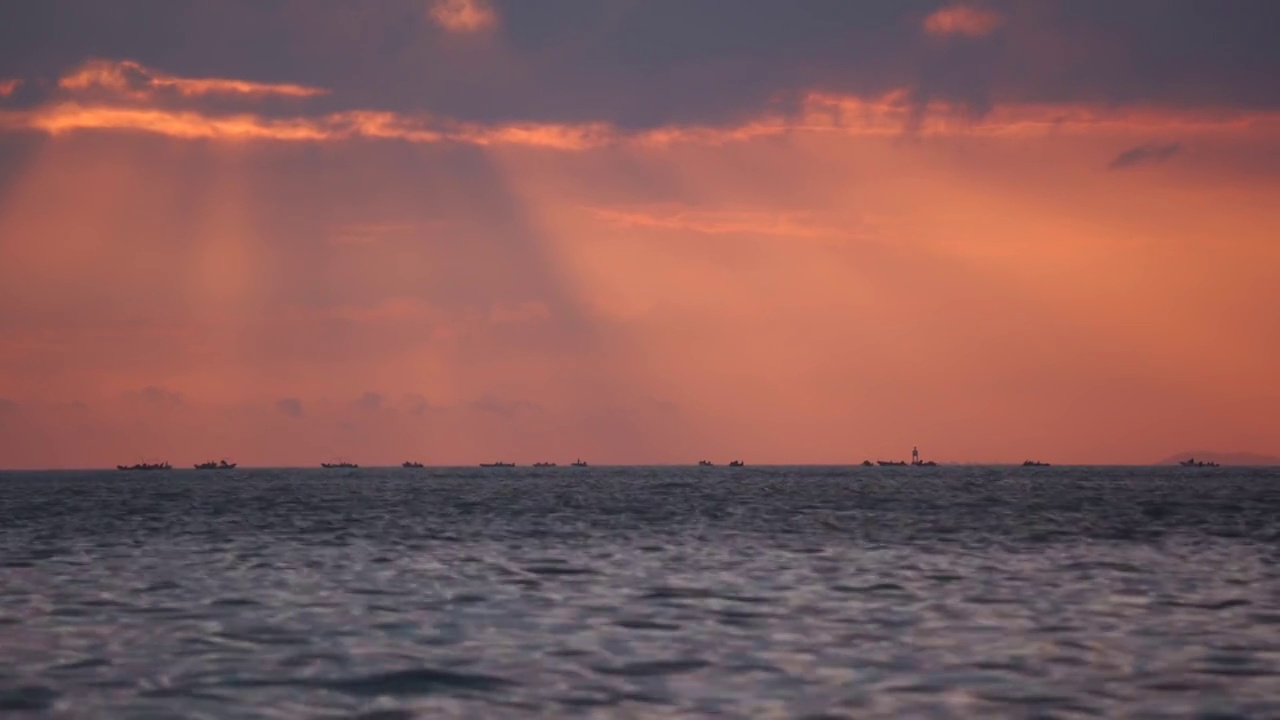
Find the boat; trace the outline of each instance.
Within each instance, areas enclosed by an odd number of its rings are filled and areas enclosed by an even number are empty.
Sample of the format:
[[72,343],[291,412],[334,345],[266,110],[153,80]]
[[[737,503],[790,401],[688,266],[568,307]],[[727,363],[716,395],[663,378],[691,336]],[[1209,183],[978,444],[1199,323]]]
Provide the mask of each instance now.
[[326,463],[321,463],[321,467],[328,469],[354,469],[359,467],[358,464],[352,463],[345,461],[336,461],[338,462]]
[[699,466],[707,467],[714,466],[712,465],[714,464],[707,460],[701,460],[697,462]]
[[538,467],[542,468],[549,467],[555,467],[558,465],[553,462],[535,462],[532,467]]
[[1220,467],[1219,463],[1212,461],[1197,461],[1193,458],[1188,458],[1187,460],[1178,462],[1182,467]]
[[869,460],[864,460],[861,464],[862,466],[867,467],[872,467],[874,464]]
[[424,466],[422,463],[414,461],[406,461],[401,464],[402,468],[410,469],[411,468],[423,468]]
[[228,463],[225,459],[218,461],[211,461],[195,464],[194,468],[198,470],[214,470],[233,469],[237,467],[237,463]]
[[743,467],[744,463],[739,460],[734,460],[729,463],[729,467]]
[[173,468],[166,460],[158,463],[151,463],[143,462],[130,465],[117,465],[117,470],[128,471],[146,471],[169,470]]
[[906,466],[908,462],[904,461],[877,461],[877,465],[882,466]]
[[588,463],[579,459],[577,459],[571,466],[578,467],[587,467]]
[[934,461],[922,461],[917,448],[913,446],[911,465],[918,467],[932,467],[938,464]]
[[500,461],[493,463],[480,463],[480,467],[488,468],[495,467],[515,467],[515,463],[505,463]]
[[1022,467],[1047,467],[1051,465],[1047,462],[1035,461],[1031,460],[1027,460],[1022,463]]

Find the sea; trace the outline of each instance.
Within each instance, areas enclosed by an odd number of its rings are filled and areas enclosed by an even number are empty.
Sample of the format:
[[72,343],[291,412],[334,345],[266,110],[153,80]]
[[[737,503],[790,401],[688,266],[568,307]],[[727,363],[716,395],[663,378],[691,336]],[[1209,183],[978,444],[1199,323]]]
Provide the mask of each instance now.
[[1280,718],[1280,469],[1156,467],[722,467],[281,469],[0,473],[0,717],[7,718],[560,718]]

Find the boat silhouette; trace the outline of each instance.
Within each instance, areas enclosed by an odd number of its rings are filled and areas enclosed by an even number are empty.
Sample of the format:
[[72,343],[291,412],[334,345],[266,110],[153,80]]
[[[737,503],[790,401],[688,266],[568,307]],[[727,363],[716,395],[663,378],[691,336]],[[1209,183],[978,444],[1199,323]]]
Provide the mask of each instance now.
[[358,464],[352,463],[345,461],[336,461],[338,462],[325,463],[321,463],[321,468],[332,469],[354,469],[359,467]]
[[743,467],[744,465],[743,461],[738,460],[734,460],[729,463],[729,467]]
[[906,466],[908,462],[904,461],[877,461],[877,465],[882,466]]
[[922,461],[917,448],[913,446],[911,465],[919,467],[930,467],[938,465],[933,461]]
[[515,467],[515,463],[505,463],[500,461],[493,463],[480,463],[480,467],[488,468],[493,467]]
[[572,466],[577,467],[587,467],[588,463],[580,459],[576,459]]
[[117,465],[117,470],[128,471],[147,471],[168,470],[172,469],[170,464],[166,460],[158,463],[143,462],[130,465]]
[[1022,464],[1023,467],[1047,467],[1051,465],[1046,462],[1037,461],[1029,460],[1025,460]]
[[870,467],[874,465],[871,460],[865,460],[860,464],[865,467]]
[[1178,462],[1180,466],[1187,467],[1219,467],[1219,463],[1212,461],[1197,461],[1193,458],[1188,458],[1187,460]]
[[708,467],[713,466],[713,463],[707,460],[702,460],[698,461],[698,466]]
[[194,468],[198,470],[210,470],[233,469],[237,467],[237,463],[228,463],[225,459],[218,461],[210,461],[199,463],[194,465]]
[[535,462],[532,467],[538,467],[542,468],[549,467],[555,467],[558,465],[553,462]]
[[402,468],[423,468],[424,466],[422,463],[413,461],[406,461],[401,464]]

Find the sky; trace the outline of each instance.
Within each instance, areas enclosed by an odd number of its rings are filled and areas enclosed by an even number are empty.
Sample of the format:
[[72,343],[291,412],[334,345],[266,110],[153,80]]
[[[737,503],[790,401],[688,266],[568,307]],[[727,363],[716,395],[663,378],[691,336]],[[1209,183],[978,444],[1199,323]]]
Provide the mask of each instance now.
[[341,458],[364,464],[509,461],[838,463],[923,456],[945,462],[1145,463],[1188,449],[1280,453],[1280,282],[1280,42],[1280,4],[1265,0],[1035,0],[956,3],[934,0],[201,0],[51,0],[0,6],[0,467],[97,467],[157,458],[180,464],[225,457],[246,465],[306,465]]

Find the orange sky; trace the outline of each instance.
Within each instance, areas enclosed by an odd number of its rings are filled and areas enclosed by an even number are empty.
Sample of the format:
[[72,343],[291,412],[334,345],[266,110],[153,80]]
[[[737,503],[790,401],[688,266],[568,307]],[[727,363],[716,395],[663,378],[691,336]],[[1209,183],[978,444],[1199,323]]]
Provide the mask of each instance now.
[[[127,59],[95,58],[67,69],[40,101],[0,105],[0,151],[9,146],[0,194],[0,467],[86,467],[165,457],[176,464],[226,456],[247,465],[311,465],[340,456],[364,464],[590,459],[597,464],[743,459],[751,463],[832,463],[905,457],[913,444],[939,461],[1148,462],[1185,449],[1280,451],[1280,388],[1272,378],[1280,343],[1279,305],[1280,171],[1263,161],[1280,151],[1280,115],[1262,108],[1001,100],[979,115],[944,101],[914,107],[908,91],[862,95],[813,89],[794,111],[765,106],[735,120],[630,128],[603,120],[462,120],[431,113],[353,106],[319,109],[306,105],[334,94],[312,82],[187,75]],[[432,16],[472,53],[502,53],[503,17],[491,6],[452,1]],[[1003,27],[998,17],[922,20],[921,34],[985,35]],[[235,100],[234,109],[200,104],[211,95]]]

